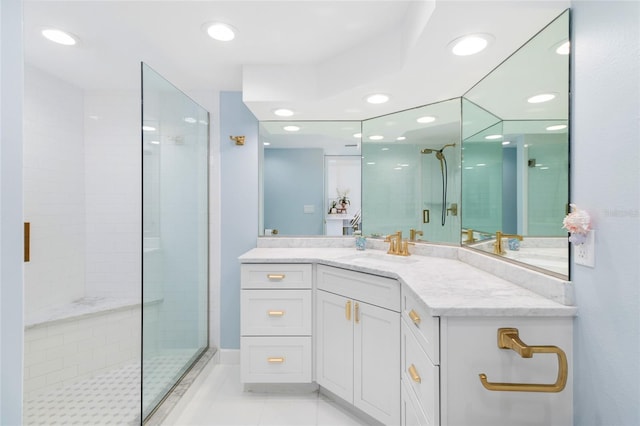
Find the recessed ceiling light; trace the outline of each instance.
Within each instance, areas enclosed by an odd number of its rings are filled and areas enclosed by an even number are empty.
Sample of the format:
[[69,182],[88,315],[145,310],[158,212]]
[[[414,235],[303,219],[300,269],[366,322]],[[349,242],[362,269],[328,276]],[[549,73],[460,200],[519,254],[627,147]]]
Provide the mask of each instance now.
[[229,25],[222,23],[215,22],[213,23],[205,24],[207,34],[212,38],[218,41],[232,41],[235,37],[235,29]]
[[489,140],[493,140],[500,139],[504,136],[503,135],[495,134],[493,135],[491,135],[485,136],[485,139]]
[[366,97],[366,101],[369,103],[374,104],[380,104],[385,103],[389,100],[389,96],[384,94],[373,94]]
[[557,94],[551,93],[544,93],[542,94],[536,95],[531,97],[527,99],[527,102],[532,103],[540,103],[547,102],[555,98]]
[[369,140],[383,140],[384,138],[384,136],[380,135],[371,135],[373,136],[369,136]]
[[289,126],[284,126],[283,128],[285,131],[294,132],[301,130],[299,126],[291,125],[287,125]]
[[430,123],[435,121],[436,119],[436,117],[430,116],[424,116],[416,119],[417,122],[420,123]]
[[77,45],[78,39],[74,36],[67,32],[58,29],[52,28],[44,28],[41,32],[44,37],[53,42],[67,46]]
[[449,43],[450,48],[453,54],[459,56],[467,56],[476,54],[485,49],[493,38],[490,34],[471,34],[456,39]]
[[560,55],[568,55],[570,52],[570,42],[568,41],[561,43],[555,50],[556,53]]
[[353,137],[356,138],[361,138],[362,136],[362,134],[360,133],[357,133],[353,134]]
[[294,113],[292,110],[284,108],[280,108],[273,111],[275,115],[283,117],[289,117],[294,115]]
[[546,127],[546,130],[551,131],[562,130],[567,128],[567,125],[561,124],[559,125],[554,125]]

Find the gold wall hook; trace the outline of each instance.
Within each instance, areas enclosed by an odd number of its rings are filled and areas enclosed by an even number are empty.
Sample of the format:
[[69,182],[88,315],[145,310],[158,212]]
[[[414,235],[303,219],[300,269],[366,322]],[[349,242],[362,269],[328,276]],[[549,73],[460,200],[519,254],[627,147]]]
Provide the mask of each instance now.
[[536,353],[552,353],[557,355],[559,367],[556,382],[551,384],[502,383],[498,382],[489,382],[485,373],[479,374],[480,380],[483,386],[487,389],[493,391],[512,391],[535,392],[560,392],[565,388],[568,376],[568,364],[566,355],[563,350],[556,346],[530,346],[525,344],[519,337],[519,333],[517,328],[500,328],[498,331],[498,347],[502,349],[511,349],[515,351],[523,358],[530,358]]
[[230,136],[230,139],[235,141],[235,144],[238,145],[244,145],[245,143],[245,136]]

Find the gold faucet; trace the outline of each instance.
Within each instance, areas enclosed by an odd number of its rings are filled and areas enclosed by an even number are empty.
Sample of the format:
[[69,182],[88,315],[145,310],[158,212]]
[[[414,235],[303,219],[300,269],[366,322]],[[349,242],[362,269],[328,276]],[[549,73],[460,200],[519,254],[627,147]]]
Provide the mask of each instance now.
[[469,244],[475,242],[476,240],[474,237],[474,233],[473,229],[470,228],[465,231],[462,231],[467,237],[465,241],[464,242],[465,244]]
[[416,236],[423,236],[423,231],[411,228],[410,230],[410,234],[409,241],[416,241]]
[[506,253],[503,248],[502,243],[502,238],[516,238],[520,241],[524,240],[522,239],[524,238],[520,235],[514,234],[504,234],[500,231],[496,231],[496,240],[494,244],[494,254],[503,255]]
[[384,241],[390,243],[389,247],[388,254],[400,254],[401,247],[402,241],[402,232],[398,230],[395,234],[391,234],[386,237]]
[[409,245],[415,245],[416,244],[407,240],[401,240],[400,243],[400,247],[398,255],[403,256],[410,256],[410,253],[408,249]]

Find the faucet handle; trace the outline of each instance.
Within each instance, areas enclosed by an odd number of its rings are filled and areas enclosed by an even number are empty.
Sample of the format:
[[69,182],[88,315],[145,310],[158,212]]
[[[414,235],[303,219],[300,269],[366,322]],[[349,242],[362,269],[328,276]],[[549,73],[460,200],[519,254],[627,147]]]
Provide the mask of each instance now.
[[410,245],[415,246],[415,243],[407,240],[401,240],[400,243],[400,249],[398,254],[402,255],[403,256],[407,256],[411,255],[411,254],[408,249],[409,244]]

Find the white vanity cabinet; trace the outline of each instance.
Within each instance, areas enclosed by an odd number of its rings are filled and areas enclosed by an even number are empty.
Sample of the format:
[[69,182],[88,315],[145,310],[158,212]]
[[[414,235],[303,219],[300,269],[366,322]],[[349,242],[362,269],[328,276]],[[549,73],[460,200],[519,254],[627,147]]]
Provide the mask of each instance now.
[[313,269],[311,264],[242,264],[241,269],[241,377],[242,383],[312,383],[312,318],[312,295]]
[[[409,289],[402,287],[402,302],[402,425],[413,426],[454,426],[573,425],[572,378],[570,372],[572,361],[572,317],[504,316],[495,317],[453,316],[434,317]],[[518,340],[533,349],[532,357],[524,358],[512,349],[498,347],[499,329],[517,329]],[[538,392],[532,385],[550,386],[559,380],[559,372],[566,366],[568,375],[565,387],[559,392]],[[480,374],[486,374],[486,379],[494,390],[485,389],[480,379]],[[564,365],[557,349],[565,355],[567,361]]]
[[316,379],[318,384],[383,423],[392,425],[400,423],[400,382],[398,372],[400,361],[400,284],[393,279],[318,264],[316,279]]

